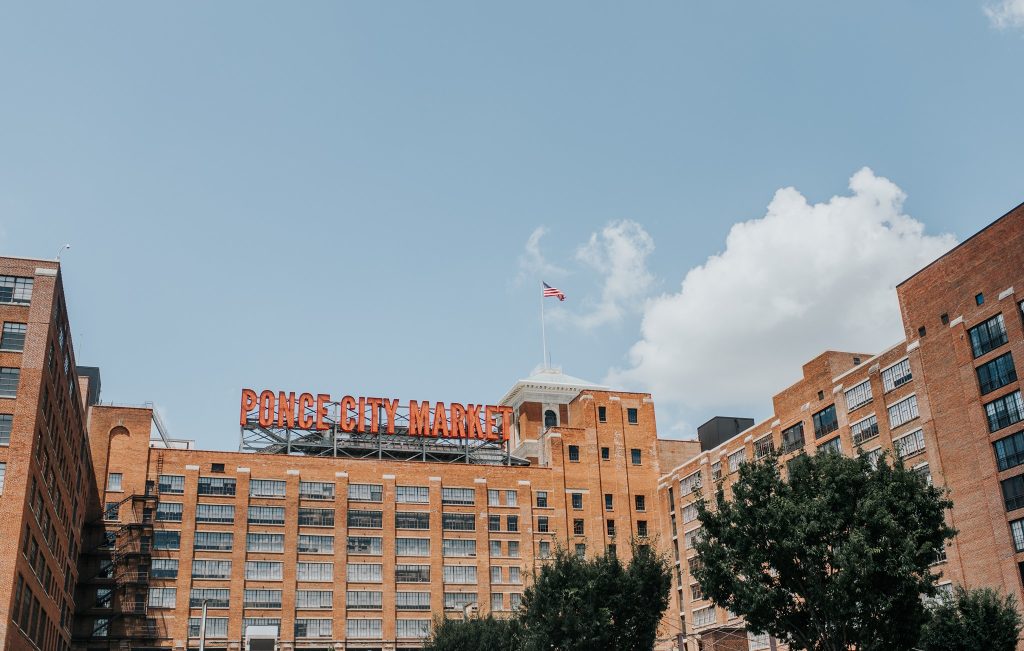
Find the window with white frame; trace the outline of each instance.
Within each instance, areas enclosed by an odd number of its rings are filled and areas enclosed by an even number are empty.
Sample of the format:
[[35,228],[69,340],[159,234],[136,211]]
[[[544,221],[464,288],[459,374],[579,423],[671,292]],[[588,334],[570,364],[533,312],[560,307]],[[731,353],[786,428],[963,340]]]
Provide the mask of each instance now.
[[230,590],[226,588],[194,588],[190,591],[189,604],[190,608],[202,608],[205,601],[209,608],[230,608]]
[[395,593],[396,601],[396,609],[400,611],[430,611],[430,592],[399,591]]
[[424,486],[396,486],[396,494],[395,501],[399,503],[411,503],[424,504],[429,503],[429,488]]
[[679,484],[680,488],[680,495],[683,496],[691,494],[695,489],[701,487],[702,483],[701,471],[697,471],[681,479]]
[[151,608],[174,608],[176,600],[177,588],[158,588],[154,587],[149,589],[149,595],[148,606]]
[[29,304],[31,301],[34,283],[34,278],[4,275],[0,277],[0,302],[5,303]]
[[697,541],[699,540],[701,534],[701,530],[702,529],[698,528],[684,533],[684,549],[692,549]]
[[501,593],[491,593],[491,601],[490,610],[493,612],[500,612],[504,610],[504,595]]
[[409,512],[403,511],[395,511],[395,529],[427,530],[430,528],[430,512],[413,511]]
[[501,506],[501,498],[500,500],[501,492],[496,489],[488,489],[487,493],[488,497],[488,506]]
[[256,589],[245,589],[243,595],[243,605],[247,608],[274,609],[280,609],[282,606],[282,590]]
[[333,590],[296,590],[296,609],[331,609],[333,606]]
[[299,494],[301,499],[314,500],[334,500],[336,487],[334,482],[300,481],[299,488]]
[[697,519],[698,515],[698,511],[696,503],[691,503],[684,506],[682,510],[682,516],[684,524],[691,522]]
[[476,556],[476,539],[442,539],[442,555],[455,557],[460,556]]
[[259,525],[284,525],[285,512],[284,507],[258,506],[248,506],[248,523]]
[[348,610],[382,610],[382,591],[350,590],[346,594],[346,606]]
[[245,578],[248,580],[271,581],[279,581],[283,579],[283,563],[274,561],[246,561],[245,568]]
[[122,473],[108,473],[107,490],[109,492],[122,492]]
[[192,578],[199,579],[225,579],[230,578],[232,564],[231,560],[194,559],[192,563]]
[[522,581],[521,568],[517,566],[509,566],[509,583],[514,584],[520,584]]
[[868,379],[847,390],[844,393],[848,411],[852,411],[872,401],[873,397],[870,382]]
[[874,413],[869,416],[850,425],[852,439],[855,446],[859,446],[865,442],[878,436],[879,432],[878,423]]
[[841,454],[841,441],[839,436],[817,446],[816,454],[831,453]]
[[183,503],[166,502],[162,501],[157,504],[155,517],[156,521],[167,522],[182,522]]
[[382,537],[376,536],[349,536],[347,543],[347,550],[349,554],[358,555],[382,555]]
[[692,610],[692,623],[694,627],[701,627],[716,623],[716,611],[714,605],[703,608]]
[[348,582],[378,583],[382,581],[382,564],[360,563],[348,563],[346,577]]
[[315,535],[299,534],[297,549],[298,553],[321,554],[329,554],[334,552],[334,536],[330,535]]
[[[176,579],[178,575],[179,562],[178,559],[152,559],[151,564],[150,577],[156,579]],[[108,566],[110,573],[105,573],[101,571],[102,578],[110,578],[112,575],[112,564]]]
[[376,639],[382,638],[382,619],[366,619],[348,618],[346,624],[346,637],[351,638]]
[[1019,390],[986,404],[985,407],[990,433],[1021,421],[1024,417],[1024,401]]
[[396,555],[403,556],[429,556],[429,546],[430,540],[427,538],[396,538]]
[[396,637],[401,638],[427,638],[430,634],[431,621],[426,619],[398,619],[396,622]]
[[[333,637],[332,628],[333,619],[327,619],[295,618],[295,638],[329,638]],[[348,620],[351,621],[378,621],[378,631],[380,620]],[[349,637],[356,637],[351,635]]]
[[446,487],[442,489],[442,505],[471,506],[475,504],[475,490],[472,488],[453,488]]
[[[228,617],[206,617],[205,636],[208,638],[226,638],[228,633]],[[189,633],[189,637],[200,637],[201,630],[202,618],[196,617],[190,617],[188,621]]]
[[469,605],[478,601],[477,592],[444,592],[444,608],[449,609],[460,610]]
[[282,480],[251,479],[250,484],[249,497],[274,498],[281,498],[285,497],[286,491],[286,482]]
[[321,527],[333,527],[335,524],[335,509],[313,508],[300,507],[298,514],[298,523],[300,526]]
[[748,651],[763,651],[771,648],[771,641],[768,633],[756,634],[748,632]]
[[728,464],[730,473],[737,472],[740,466],[746,459],[745,455],[746,451],[744,447],[728,455]]
[[417,564],[397,564],[395,568],[395,579],[396,583],[429,583],[430,579],[430,566]]
[[754,459],[760,459],[770,454],[774,451],[774,441],[770,433],[754,441]]
[[354,510],[347,511],[347,525],[351,528],[367,528],[378,529],[382,528],[382,511],[376,511]]
[[284,552],[284,534],[257,533],[247,533],[247,551],[256,552]]
[[298,562],[296,568],[296,580],[300,581],[319,582],[328,582],[333,581],[333,563]]
[[923,430],[919,429],[894,440],[893,445],[894,449],[899,457],[904,459],[924,451],[925,447],[925,442]]
[[442,529],[445,531],[475,531],[476,514],[470,513],[442,513]]
[[888,392],[911,381],[912,377],[909,359],[904,359],[883,370],[881,374],[884,392]]
[[[180,531],[158,530],[154,531],[153,544],[153,548],[159,550],[175,550],[180,549]],[[196,549],[203,549],[197,546]]]
[[234,522],[235,510],[234,505],[228,504],[198,504],[196,512],[196,523],[221,523],[230,524]]
[[444,574],[443,578],[445,583],[460,584],[473,584],[477,583],[477,567],[474,565],[444,565]]
[[184,494],[184,475],[159,475],[158,480],[158,491],[163,494]]
[[236,481],[234,478],[218,477],[199,477],[197,487],[197,494],[202,495],[209,495],[232,496],[236,495]]
[[918,417],[919,415],[916,395],[911,395],[888,407],[888,414],[890,422],[890,428],[896,428]]
[[381,502],[383,498],[383,486],[376,484],[349,484],[348,489],[348,498],[351,501],[366,502]]
[[20,369],[12,367],[0,367],[0,397],[13,398],[17,396],[17,389],[20,377]]
[[1024,552],[1024,519],[1020,519],[1010,522],[1010,528],[1015,551],[1020,552]]

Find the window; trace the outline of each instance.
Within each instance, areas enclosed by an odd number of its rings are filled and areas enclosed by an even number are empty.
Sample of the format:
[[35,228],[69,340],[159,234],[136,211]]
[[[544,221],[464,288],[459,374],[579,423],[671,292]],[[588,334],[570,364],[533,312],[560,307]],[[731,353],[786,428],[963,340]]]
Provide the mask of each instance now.
[[10,276],[0,276],[0,302],[5,303],[30,304],[34,282],[33,278]]
[[148,606],[151,608],[175,608],[177,588],[150,588]]
[[283,563],[274,561],[247,561],[245,565],[245,579],[250,580],[273,581],[279,581],[283,579]]
[[968,330],[973,356],[977,358],[1007,343],[1008,339],[1002,314],[999,314]]
[[630,424],[638,424],[638,408],[627,408],[627,422]]
[[896,439],[893,442],[894,449],[899,457],[904,459],[924,451],[925,447],[925,443],[923,431],[919,429],[906,435]]
[[691,600],[702,600],[704,597],[699,583],[690,584]]
[[[109,626],[110,622],[109,618],[95,618],[93,621],[93,629],[92,636],[98,638],[106,638],[109,634]],[[27,610],[27,603],[26,605],[26,612]]]
[[[347,526],[350,528],[369,528],[378,529],[382,528],[382,511],[349,510],[347,514]],[[396,527],[398,514],[396,512]]]
[[635,449],[631,449],[631,461],[632,465],[642,465],[642,450],[633,448]]
[[475,523],[476,515],[472,513],[442,513],[442,530],[447,531],[475,531]]
[[196,531],[194,541],[194,549],[201,551],[231,551],[233,547],[233,534],[229,532],[201,531]]
[[774,442],[771,434],[767,434],[754,442],[754,459],[760,459],[773,453],[774,451]]
[[976,305],[980,306],[984,304],[984,294],[982,293],[978,293],[975,297]]
[[716,623],[716,614],[715,605],[693,610],[692,623],[694,627],[701,627]]
[[1008,512],[1024,507],[1024,475],[1017,475],[1001,482],[1002,490],[1004,498],[1005,507]]
[[200,477],[198,481],[197,492],[200,495],[213,495],[234,496],[236,493],[236,481],[234,478],[214,477]]
[[430,592],[396,592],[396,609],[400,611],[430,611]]
[[615,537],[616,534],[615,529],[615,520],[606,520],[606,528],[607,536],[611,537]]
[[[332,626],[333,620],[327,619],[296,618],[295,623],[294,630],[296,638],[332,638]],[[350,631],[357,631],[356,633],[350,632],[349,637],[359,637],[359,633],[372,631],[373,626],[364,626],[353,627],[352,622],[377,622],[377,630],[380,630],[380,620],[348,620],[348,624]],[[361,635],[368,638],[371,635]]]
[[247,551],[256,552],[284,552],[284,534],[257,533],[247,533]]
[[396,637],[401,638],[425,638],[429,636],[430,632],[430,620],[412,619],[398,619],[396,622]]
[[583,510],[583,493],[571,493],[571,505],[574,510]]
[[122,473],[108,473],[107,488],[107,492],[122,492]]
[[248,523],[259,525],[284,525],[285,512],[284,507],[254,506],[248,506]]
[[491,601],[490,610],[493,612],[499,612],[504,610],[504,594],[500,593],[491,593]]
[[346,594],[346,605],[348,610],[382,610],[382,591],[349,590]]
[[1019,390],[986,404],[985,407],[989,428],[991,432],[995,431],[1021,421],[1024,413],[1024,402],[1021,397],[1021,393]]
[[876,415],[872,415],[851,425],[851,433],[853,442],[855,446],[859,446],[865,442],[878,436],[879,432]]
[[493,532],[500,531],[501,517],[500,515],[488,515],[488,531]]
[[518,532],[518,516],[512,515],[508,515],[506,518],[507,532]]
[[503,582],[502,572],[502,568],[499,566],[493,566],[489,569],[491,570],[490,577],[490,582],[493,584],[499,584]]
[[580,558],[584,558],[586,554],[586,547],[585,543],[575,543],[575,552],[576,556]]
[[584,520],[578,518],[573,520],[573,531],[574,535],[580,536],[584,535]]
[[711,469],[712,477],[713,481],[719,481],[723,478],[722,465],[722,461],[718,461],[712,464]]
[[701,529],[699,528],[692,530],[684,533],[684,549],[693,549],[695,544],[698,540],[700,536]]
[[430,539],[426,538],[396,538],[396,555],[401,556],[429,556]]
[[548,495],[547,491],[538,491],[536,495],[536,504],[538,508],[544,508],[548,507]]
[[1008,352],[976,368],[980,389],[982,395],[1003,387],[1017,380],[1017,376],[1011,352]]
[[477,602],[477,593],[473,592],[444,592],[444,609],[451,609],[460,610],[471,604]]
[[296,581],[321,582],[329,582],[333,581],[333,563],[298,562],[296,566]]
[[299,526],[322,527],[333,527],[335,524],[335,509],[307,508],[299,508],[298,519]]
[[548,516],[538,516],[537,523],[537,531],[540,533],[545,533],[549,532],[549,520]]
[[184,476],[180,475],[159,475],[158,482],[158,492],[168,494],[184,494]]
[[801,421],[782,431],[782,449],[783,453],[791,452],[803,448],[805,443],[803,427],[803,422]]
[[648,524],[646,520],[637,520],[637,535],[640,537],[648,537]]
[[546,559],[551,557],[551,545],[550,541],[539,541],[539,557],[542,559]]
[[95,607],[100,608],[111,608],[113,590],[110,588],[96,588]]
[[396,529],[403,529],[426,530],[430,528],[429,520],[430,512],[410,512],[396,511],[395,516],[395,525]]
[[420,503],[425,504],[429,502],[429,491],[428,487],[414,486],[396,486],[396,490],[395,501],[399,503]]
[[569,462],[579,462],[580,458],[579,451],[579,447],[576,445],[568,445],[568,450]]
[[204,600],[209,608],[230,608],[230,593],[229,589],[214,588],[193,588],[190,593],[189,608],[202,608]]
[[500,495],[501,497],[501,492],[496,489],[490,489],[487,491],[488,499],[488,506],[500,506],[501,504]]
[[445,583],[462,584],[473,584],[477,582],[477,567],[474,565],[444,565],[444,574],[443,579]]
[[613,494],[604,494],[604,500],[605,510],[609,511],[613,510]]
[[732,473],[737,472],[741,464],[745,463],[745,448],[736,451],[728,455],[729,472]]
[[883,370],[881,374],[883,383],[883,388],[885,392],[890,391],[911,381],[912,377],[909,359],[904,359],[899,362]]
[[374,502],[381,502],[383,498],[383,486],[374,484],[349,484],[348,489],[348,499],[351,501]]
[[1010,522],[1011,535],[1013,540],[1015,551],[1020,552],[1024,552],[1024,519],[1020,519]]
[[1002,471],[1015,467],[1024,463],[1024,430],[996,441],[993,444],[997,462],[998,470]]
[[298,590],[296,593],[296,609],[331,609],[333,606],[333,590]]
[[816,438],[820,438],[838,429],[838,423],[835,405],[833,404],[823,410],[818,412],[813,415],[813,421]]
[[382,555],[382,537],[356,536],[349,536],[347,542],[347,550],[349,554],[362,555]]
[[520,545],[519,541],[510,540],[507,544],[508,544],[508,557],[513,558],[520,558]]
[[476,555],[476,539],[450,539],[446,538],[442,540],[442,555],[453,557],[471,557]]
[[222,473],[225,471],[225,467],[224,463],[211,463],[211,472],[216,473]]
[[243,607],[250,608],[279,609],[282,607],[282,590],[254,589],[245,589],[243,595]]
[[395,579],[397,583],[429,583],[430,579],[430,565],[424,565],[398,564],[395,568]]
[[178,571],[179,563],[178,559],[153,559],[151,566],[151,578],[158,579],[176,579],[178,575]]
[[300,534],[298,538],[298,547],[297,551],[300,553],[319,554],[331,554],[334,550],[334,536],[328,535],[312,535]]
[[471,488],[450,488],[446,487],[442,489],[442,505],[467,506],[472,506],[475,502],[475,490]]
[[335,499],[335,484],[330,482],[300,481],[299,488],[299,495],[301,499],[328,501]]
[[607,422],[607,411],[605,406],[598,406],[598,421],[602,423]]
[[826,453],[832,453],[841,454],[841,441],[839,436],[834,438],[817,446],[817,454]]
[[224,523],[229,524],[234,522],[235,509],[234,505],[228,504],[198,504],[196,514],[196,523]]
[[872,401],[872,392],[869,379],[844,392],[848,411],[852,411]]
[[199,579],[225,579],[230,578],[232,562],[228,560],[194,559],[192,565],[192,578]]
[[168,531],[158,530],[154,531],[153,548],[159,550],[175,550],[180,549],[180,531]]
[[888,407],[888,414],[891,428],[896,428],[918,417],[919,415],[916,395],[912,395]]
[[635,510],[642,512],[646,510],[646,504],[644,495],[636,495],[634,499],[635,499]]
[[285,497],[286,491],[286,482],[282,480],[253,479],[250,483],[250,488],[249,493],[250,497],[277,498],[281,498]]
[[683,507],[682,513],[683,523],[685,524],[693,521],[697,519],[698,515],[698,509],[696,503],[690,503]]
[[0,335],[0,350],[18,352],[23,351],[26,335],[27,328],[26,324],[18,323],[4,323],[2,331]]
[[518,506],[518,491],[514,490],[504,490],[505,494],[506,506],[513,507]]
[[601,459],[604,460],[609,460],[610,458],[610,448],[608,447],[601,447]]
[[12,398],[16,397],[18,384],[20,376],[20,368],[0,367],[0,397],[5,397]]
[[10,445],[10,437],[12,428],[13,418],[13,414],[0,414],[0,445],[5,446]]
[[691,494],[693,490],[702,486],[702,479],[701,472],[697,471],[686,477],[680,480],[680,495],[683,496]]
[[558,426],[556,413],[552,410],[549,409],[544,412],[544,425],[545,429]]

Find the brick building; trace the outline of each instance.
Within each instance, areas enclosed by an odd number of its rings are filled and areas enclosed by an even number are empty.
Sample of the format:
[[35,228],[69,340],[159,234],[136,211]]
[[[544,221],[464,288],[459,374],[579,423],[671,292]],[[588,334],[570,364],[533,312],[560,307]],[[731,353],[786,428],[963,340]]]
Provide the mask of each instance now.
[[905,340],[878,354],[827,351],[804,365],[802,379],[773,397],[773,415],[725,441],[708,441],[699,454],[679,464],[659,480],[660,506],[668,516],[663,534],[676,561],[672,607],[689,649],[709,651],[770,649],[776,646],[772,639],[747,634],[740,619],[706,601],[692,575],[694,536],[698,535],[693,488],[722,481],[727,491],[741,463],[780,449],[785,462],[800,454],[827,452],[876,455],[888,449],[907,465],[949,489],[954,505],[949,515],[951,525],[959,531],[935,566],[943,585],[987,586],[1015,596],[1023,604],[1022,581],[1024,570],[1024,408],[1014,360],[1024,359],[1024,208],[1019,206],[899,285],[896,290],[905,329]]

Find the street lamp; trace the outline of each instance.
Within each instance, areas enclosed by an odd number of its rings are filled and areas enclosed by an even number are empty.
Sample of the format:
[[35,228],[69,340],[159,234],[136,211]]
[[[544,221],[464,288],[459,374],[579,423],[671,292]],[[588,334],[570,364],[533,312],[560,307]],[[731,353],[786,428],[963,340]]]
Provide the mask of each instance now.
[[199,634],[199,651],[205,651],[205,641],[207,617],[207,606],[208,600],[203,598],[202,605],[202,613]]

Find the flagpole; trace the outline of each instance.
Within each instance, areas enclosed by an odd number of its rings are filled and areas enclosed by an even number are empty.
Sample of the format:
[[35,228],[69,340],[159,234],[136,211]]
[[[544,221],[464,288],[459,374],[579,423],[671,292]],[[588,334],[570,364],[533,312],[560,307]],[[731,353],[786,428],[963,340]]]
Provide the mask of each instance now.
[[542,344],[542,365],[545,369],[549,366],[548,361],[546,338],[545,320],[544,311],[544,301],[545,297],[544,292],[544,284],[542,280],[541,307]]

